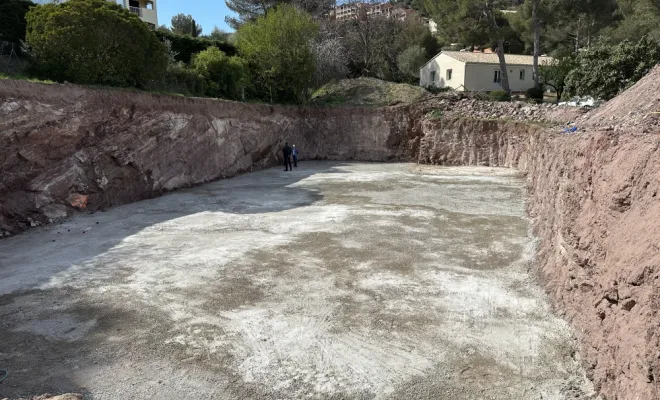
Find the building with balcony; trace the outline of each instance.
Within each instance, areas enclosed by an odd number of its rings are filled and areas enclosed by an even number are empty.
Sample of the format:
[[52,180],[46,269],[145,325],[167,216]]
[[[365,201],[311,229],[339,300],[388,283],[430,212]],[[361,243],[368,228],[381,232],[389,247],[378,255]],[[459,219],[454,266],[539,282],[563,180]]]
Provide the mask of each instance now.
[[[158,27],[157,8],[157,0],[107,0],[113,3],[117,3],[128,9],[131,12],[137,15],[146,23],[154,28]],[[43,4],[52,3],[58,0],[33,0],[38,4]],[[59,0],[64,1],[66,0]]]
[[125,8],[129,9],[129,11],[136,14],[146,23],[155,28],[158,26],[157,9],[157,4],[156,0],[119,0]]

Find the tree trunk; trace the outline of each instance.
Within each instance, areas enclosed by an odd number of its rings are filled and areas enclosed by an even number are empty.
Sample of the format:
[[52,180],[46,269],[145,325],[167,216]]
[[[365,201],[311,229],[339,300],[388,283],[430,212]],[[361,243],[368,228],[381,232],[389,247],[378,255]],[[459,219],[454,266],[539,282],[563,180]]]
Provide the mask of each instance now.
[[504,41],[501,37],[497,39],[498,46],[497,53],[499,61],[501,73],[501,85],[503,90],[509,94],[511,93],[508,76],[508,71],[504,53]]
[[540,41],[541,31],[539,17],[538,13],[539,13],[540,0],[533,0],[532,5],[532,16],[533,32],[534,36],[533,40],[534,44],[533,65],[533,71],[534,87],[538,89],[540,85],[539,56],[540,56]]
[[498,45],[497,53],[501,71],[500,82],[502,89],[510,95],[511,93],[508,77],[508,71],[505,58],[504,49],[504,38],[503,38],[499,28],[495,13],[495,4],[490,0],[486,2],[483,12],[490,22],[492,32],[497,36],[497,47]]

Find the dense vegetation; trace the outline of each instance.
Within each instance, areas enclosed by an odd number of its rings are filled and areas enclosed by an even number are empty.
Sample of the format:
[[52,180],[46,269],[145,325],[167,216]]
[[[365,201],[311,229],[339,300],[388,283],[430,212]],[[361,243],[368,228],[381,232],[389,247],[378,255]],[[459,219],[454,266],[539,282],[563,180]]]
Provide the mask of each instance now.
[[25,40],[26,24],[25,16],[31,7],[36,5],[30,1],[24,0],[0,0],[0,41],[5,41],[15,43]]
[[[535,73],[536,89],[527,94],[538,101],[543,86],[553,87],[559,95],[590,95],[609,99],[634,83],[660,60],[660,4],[655,0],[397,0],[392,3],[414,8],[418,12],[402,20],[367,14],[362,7],[358,18],[339,21],[328,16],[335,2],[324,0],[227,0],[227,5],[239,15],[228,22],[238,30],[230,34],[215,28],[207,35],[191,15],[178,14],[173,18],[170,26],[152,30],[125,9],[105,0],[71,0],[57,4],[36,5],[26,0],[0,0],[0,43],[11,43],[30,60],[29,75],[45,79],[78,83],[135,87],[190,95],[284,103],[307,103],[313,91],[334,80],[349,77],[372,77],[395,82],[417,83],[420,66],[444,47],[461,48],[493,48],[499,53],[502,71],[507,71],[504,53],[547,54],[554,56],[554,61],[548,65],[539,64]],[[440,31],[432,36],[422,17],[434,18]],[[509,94],[506,73],[502,77],[502,89]],[[498,93],[498,99],[509,98]]]
[[29,44],[33,71],[37,76],[58,81],[65,81],[89,84],[96,84],[143,87],[163,74],[167,66],[165,47],[139,18],[116,4],[103,0],[72,0],[59,4],[48,4],[32,8],[26,15],[27,25],[26,39]]

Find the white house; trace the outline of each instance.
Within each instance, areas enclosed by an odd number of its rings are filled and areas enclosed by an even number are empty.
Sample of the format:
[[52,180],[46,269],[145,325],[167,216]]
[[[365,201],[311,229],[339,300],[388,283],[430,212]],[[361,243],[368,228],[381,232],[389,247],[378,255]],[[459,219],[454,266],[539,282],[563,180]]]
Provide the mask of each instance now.
[[[420,70],[420,87],[434,86],[442,88],[449,87],[459,91],[488,91],[501,90],[501,71],[497,54],[493,53],[481,53],[450,51],[442,51],[423,66]],[[516,55],[506,54],[505,59],[507,63],[509,83],[512,92],[523,92],[534,86],[533,71],[533,57],[526,55]],[[539,57],[539,65],[551,61],[551,57]]]

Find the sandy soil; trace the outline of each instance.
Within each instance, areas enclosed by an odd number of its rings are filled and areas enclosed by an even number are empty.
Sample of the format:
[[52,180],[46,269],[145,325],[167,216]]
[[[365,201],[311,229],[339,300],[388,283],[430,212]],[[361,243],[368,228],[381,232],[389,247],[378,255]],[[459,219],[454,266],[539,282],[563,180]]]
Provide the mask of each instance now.
[[293,173],[270,169],[93,214],[78,216],[62,224],[37,229],[0,242],[0,366],[11,373],[0,387],[0,398],[79,391],[91,399],[158,398],[286,399],[293,398],[347,399],[539,399],[592,398],[592,393],[580,365],[568,324],[552,315],[542,290],[528,270],[535,246],[524,211],[523,182],[513,171],[484,168],[439,168],[402,164],[305,163]]

